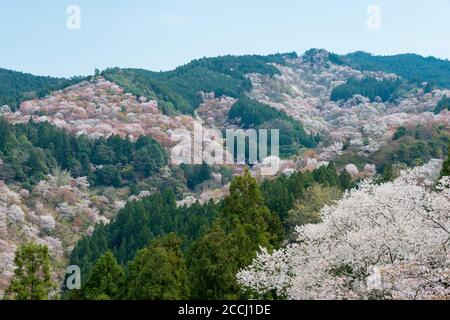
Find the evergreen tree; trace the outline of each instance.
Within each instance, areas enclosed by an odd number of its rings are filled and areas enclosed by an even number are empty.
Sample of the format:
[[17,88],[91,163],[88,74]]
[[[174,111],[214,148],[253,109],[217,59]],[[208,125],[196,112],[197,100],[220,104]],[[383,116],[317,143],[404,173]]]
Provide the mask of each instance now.
[[222,210],[222,215],[217,220],[227,233],[231,233],[242,227],[247,235],[258,241],[258,244],[254,244],[257,248],[262,245],[266,245],[270,247],[277,244],[282,241],[283,233],[279,218],[275,215],[265,206],[263,197],[257,181],[253,178],[247,169],[243,176],[235,178],[230,187],[230,196],[224,200],[224,206]]
[[181,246],[182,241],[173,233],[164,238],[158,238],[152,241],[148,247],[138,252],[137,256],[129,265],[127,276],[127,293],[126,298],[140,300],[179,300],[188,298],[188,283],[186,267],[184,259],[182,255]]
[[314,180],[319,183],[325,186],[331,187],[335,186],[339,186],[339,177],[338,177],[336,169],[333,163],[331,163],[327,166],[322,166],[318,169],[316,169],[313,173]]
[[264,195],[269,194],[274,196],[265,197],[265,203],[268,208],[279,216],[282,221],[287,217],[288,211],[292,208],[294,200],[292,194],[288,190],[286,180],[287,179],[281,178],[274,181],[267,181],[261,185],[261,190]]
[[335,166],[333,162],[331,162],[327,167],[327,181],[326,186],[330,187],[339,186],[340,186],[340,183],[337,171]]
[[91,300],[106,300],[117,299],[121,297],[124,283],[124,271],[120,265],[117,262],[112,252],[109,251],[100,257],[93,269],[86,283],[82,289],[84,299]]
[[48,249],[46,246],[34,244],[27,244],[22,246],[17,250],[14,261],[16,268],[14,276],[5,294],[5,299],[22,300],[48,300],[52,291],[56,288],[51,279],[50,270],[50,266]]
[[395,177],[393,167],[393,165],[389,164],[389,165],[385,167],[381,176],[380,181],[382,183],[392,181]]
[[[119,187],[126,183],[128,185],[141,179],[147,178],[159,170],[167,161],[167,157],[163,148],[153,138],[145,136],[140,138],[135,142],[131,142],[129,138],[122,138],[118,136],[112,136],[108,139],[90,140],[84,136],[77,137],[64,130],[47,123],[35,123],[30,119],[29,123],[10,125],[0,115],[0,154],[2,161],[2,170],[0,170],[0,179],[9,182],[21,182],[23,187],[30,188],[41,180],[46,175],[57,167],[67,170],[75,177],[87,176],[92,184]],[[94,165],[98,165],[97,170],[93,170]]]
[[230,189],[230,196],[225,200],[221,215],[216,222],[211,231],[198,240],[191,249],[189,258],[190,276],[193,298],[206,299],[237,299],[245,297],[237,284],[235,276],[236,272],[250,263],[255,257],[260,247],[272,249],[282,241],[283,231],[280,219],[264,205],[264,200],[257,182],[250,174],[247,169],[243,177],[237,177],[232,183]]
[[240,249],[232,237],[226,234],[219,224],[215,224],[211,230],[201,238],[195,242],[190,249],[188,255],[189,276],[190,286],[191,298],[196,299],[209,299],[213,300],[228,299],[237,299],[242,297],[240,289],[236,281],[235,273],[240,269],[237,259]]
[[182,170],[186,179],[187,186],[191,189],[193,189],[198,185],[212,178],[212,172],[211,168],[208,164],[204,163],[200,165],[188,165],[182,164],[181,167]]
[[342,189],[345,190],[349,190],[353,188],[354,187],[354,183],[352,178],[350,174],[349,174],[347,170],[345,170],[340,174],[339,179],[339,181]]
[[368,98],[373,102],[378,96],[383,101],[388,101],[400,86],[402,82],[398,81],[384,80],[380,81],[376,79],[372,78],[366,78],[361,80],[357,79],[350,79],[344,84],[342,84],[333,89],[330,99],[333,101],[346,100],[352,97],[357,94],[364,96]]

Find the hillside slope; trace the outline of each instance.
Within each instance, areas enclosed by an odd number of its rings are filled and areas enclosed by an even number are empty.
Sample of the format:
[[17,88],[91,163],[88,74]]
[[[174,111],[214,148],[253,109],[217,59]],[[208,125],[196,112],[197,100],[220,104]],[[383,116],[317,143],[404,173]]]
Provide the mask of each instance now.
[[39,98],[44,96],[52,91],[60,89],[75,83],[81,81],[82,77],[75,77],[71,79],[37,76],[26,73],[13,71],[0,68],[0,106],[7,105],[13,109],[15,109],[19,106],[21,102],[28,99]]
[[414,54],[404,54],[389,56],[380,56],[374,55],[364,52],[356,52],[349,54],[340,56],[336,59],[358,70],[367,71],[382,71],[388,73],[394,73],[404,78],[418,83],[427,82],[445,88],[450,88],[450,61],[440,59],[433,57],[424,57]]

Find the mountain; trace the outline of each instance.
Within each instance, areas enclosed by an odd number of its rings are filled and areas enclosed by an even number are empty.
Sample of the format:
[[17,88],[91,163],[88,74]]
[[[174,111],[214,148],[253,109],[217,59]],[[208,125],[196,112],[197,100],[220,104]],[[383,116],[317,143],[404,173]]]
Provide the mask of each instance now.
[[[211,254],[204,259],[215,259],[209,239],[220,244],[227,233],[235,234],[232,226],[251,231],[253,223],[239,222],[239,210],[245,210],[245,199],[239,199],[239,189],[248,187],[259,213],[275,213],[269,222],[258,221],[264,231],[268,222],[279,237],[284,231],[287,242],[292,238],[292,230],[299,221],[320,221],[320,207],[342,196],[342,192],[355,186],[358,181],[371,178],[381,181],[390,181],[403,169],[424,164],[433,158],[445,158],[450,140],[450,113],[448,109],[450,69],[449,61],[410,55],[380,57],[361,52],[339,56],[322,49],[312,49],[301,55],[290,53],[270,55],[228,56],[195,60],[172,71],[154,72],[148,70],[111,68],[87,78],[61,79],[35,76],[0,69],[0,98],[9,106],[0,108],[0,291],[6,287],[14,269],[14,251],[24,243],[39,242],[50,248],[54,278],[61,284],[70,255],[73,263],[80,264],[88,277],[103,254],[116,259],[123,269],[138,254],[137,265],[156,252],[161,259],[180,255],[174,244],[179,242],[181,256],[196,249],[194,255]],[[174,142],[171,138],[176,129],[192,132],[194,119],[203,122],[205,132],[211,128],[224,132],[229,129],[280,129],[280,176],[265,180],[260,177],[260,164],[250,166],[250,171],[259,181],[253,180],[240,165],[173,165],[169,159]],[[237,219],[232,223],[224,217],[222,199],[228,199],[231,189],[240,206],[228,200],[228,212]],[[180,239],[160,240],[174,231]],[[229,248],[219,254],[225,258],[234,251]],[[228,221],[226,230],[220,230],[222,221]],[[151,242],[154,246],[140,253]],[[214,141],[206,141],[204,146],[211,146]],[[248,252],[246,259],[256,253]],[[161,248],[163,242],[170,247]]]
[[361,52],[340,56],[321,49],[312,49],[299,56],[295,52],[265,56],[227,56],[195,60],[172,71],[158,72],[135,69],[107,69],[90,79],[50,93],[47,97],[25,101],[17,114],[4,113],[4,117],[14,123],[25,123],[31,118],[36,122],[47,121],[76,135],[85,135],[93,139],[115,135],[136,139],[141,135],[150,135],[168,149],[172,145],[168,132],[178,129],[192,130],[193,119],[201,119],[207,126],[223,130],[237,128],[272,128],[281,130],[281,153],[283,157],[300,156],[308,148],[314,148],[316,154],[311,158],[319,163],[333,159],[342,165],[351,158],[362,169],[366,163],[379,165],[389,156],[383,149],[393,145],[405,149],[406,135],[392,143],[392,137],[399,128],[406,127],[411,135],[417,125],[427,132],[426,151],[402,153],[400,160],[411,164],[415,158],[425,162],[431,157],[446,153],[447,130],[432,129],[448,125],[446,98],[450,93],[445,87],[425,81],[436,76],[437,69],[444,74],[440,79],[444,82],[450,62],[433,58],[425,58],[414,55],[400,55],[388,57],[375,56]]

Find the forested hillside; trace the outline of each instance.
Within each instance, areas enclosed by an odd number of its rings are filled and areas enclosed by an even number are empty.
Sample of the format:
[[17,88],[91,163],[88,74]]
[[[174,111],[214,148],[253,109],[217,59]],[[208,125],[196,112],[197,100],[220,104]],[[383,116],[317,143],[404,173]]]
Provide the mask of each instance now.
[[[411,55],[380,57],[360,52],[343,56],[312,48],[303,55],[290,54],[231,56],[197,59],[172,71],[156,72],[138,69],[109,68],[85,79],[52,79],[0,70],[7,78],[0,86],[0,96],[12,108],[0,107],[0,294],[7,299],[77,299],[86,300],[229,299],[410,299],[413,291],[419,299],[448,299],[448,246],[450,110],[450,71],[448,61]],[[210,136],[211,131],[223,133],[252,129],[279,130],[280,154],[268,155],[251,164],[207,162],[207,153],[214,147],[226,147],[227,140]],[[81,289],[68,287],[67,266],[81,269]],[[203,163],[177,163],[174,154],[179,151],[189,159],[201,155]],[[268,163],[278,171],[271,175],[266,173]],[[40,284],[38,289],[29,284],[32,277]],[[269,151],[273,141],[271,135],[266,144]],[[203,124],[196,133],[194,122]]]
[[362,80],[353,79],[349,79],[346,83],[336,87],[332,92],[330,100],[333,101],[346,100],[351,98],[355,95],[358,94],[368,98],[373,102],[378,98],[382,101],[386,102],[393,97],[394,93],[399,89],[401,82],[399,81],[384,80],[380,81],[372,78],[366,78]]
[[0,154],[2,161],[0,165],[0,179],[9,182],[20,182],[25,188],[30,188],[41,180],[47,175],[57,168],[61,168],[70,172],[73,177],[87,177],[93,185],[113,186],[119,187],[124,184],[129,185],[138,180],[149,177],[167,163],[167,156],[165,151],[153,138],[142,136],[134,143],[130,139],[113,136],[106,139],[90,140],[84,136],[75,137],[66,131],[55,127],[47,123],[35,123],[31,121],[26,124],[11,125],[0,116]]
[[300,123],[284,113],[246,97],[242,96],[237,103],[235,103],[229,112],[228,117],[230,121],[236,122],[246,129],[252,128],[257,129],[278,129],[280,133],[280,138],[279,142],[280,148],[280,152],[282,156],[289,156],[294,154],[303,147],[312,148],[316,146],[320,140],[319,135],[314,136],[306,133],[304,129]]
[[0,68],[0,106],[7,105],[14,109],[18,107],[22,101],[29,99],[40,98],[53,91],[69,86],[82,80],[81,76],[70,79],[54,78],[50,77],[36,76],[30,74],[8,70]]
[[[236,272],[255,256],[259,244],[278,246],[286,235],[290,235],[296,223],[320,222],[318,212],[321,206],[337,199],[342,191],[346,189],[344,173],[339,177],[334,166],[330,165],[309,173],[301,173],[264,182],[260,187],[247,171],[242,178],[237,178],[233,181],[229,196],[221,203],[195,204],[190,207],[176,207],[174,194],[168,190],[136,202],[131,202],[119,213],[114,221],[108,226],[99,225],[91,237],[84,237],[72,252],[70,262],[81,267],[86,281],[94,277],[107,277],[108,275],[95,274],[103,255],[111,252],[116,264],[127,273],[135,272],[133,266],[139,258],[140,250],[148,246],[152,248],[152,240],[169,236],[173,233],[177,234],[179,255],[187,265],[188,278],[187,283],[190,287],[190,296],[187,292],[180,297],[189,298],[221,299],[241,296],[234,280],[232,270]],[[119,294],[109,298],[144,299],[139,295],[128,294],[124,297]],[[245,257],[236,249],[235,242],[246,241],[244,247]],[[87,297],[85,291],[91,289],[83,289],[82,292],[68,294],[73,298]],[[300,208],[297,200],[307,198],[313,201]],[[170,292],[173,287],[159,288],[165,292]],[[176,287],[183,285],[179,283],[172,283]],[[157,298],[163,298],[165,294],[161,293]],[[97,292],[97,294],[108,294],[108,292]],[[157,263],[150,260],[145,263]],[[245,239],[239,238],[245,235]]]
[[450,88],[450,61],[440,59],[433,57],[423,57],[419,55],[411,54],[405,54],[389,56],[378,56],[363,52],[357,52],[337,57],[334,56],[336,61],[342,63],[347,64],[352,67],[359,70],[374,71],[382,71],[388,73],[394,73],[410,81],[418,83],[425,82],[429,82],[430,84],[446,88]]
[[192,113],[202,102],[199,92],[214,92],[216,96],[227,95],[233,97],[238,97],[251,89],[252,83],[244,76],[249,73],[257,73],[272,76],[279,73],[278,69],[269,63],[285,64],[285,57],[296,57],[295,53],[279,54],[267,56],[227,56],[215,58],[205,58],[193,61],[172,71],[166,72],[153,72],[136,69],[108,69],[101,73],[105,78],[118,84],[138,97],[144,97],[157,100],[162,111],[168,115],[175,112]]

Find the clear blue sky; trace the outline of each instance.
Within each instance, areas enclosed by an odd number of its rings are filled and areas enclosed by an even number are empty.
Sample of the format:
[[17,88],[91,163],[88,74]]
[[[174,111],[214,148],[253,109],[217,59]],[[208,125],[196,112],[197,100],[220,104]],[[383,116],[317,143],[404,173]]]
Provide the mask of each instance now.
[[[265,54],[290,51],[301,53],[312,47],[323,48],[339,53],[363,50],[379,54],[392,54],[410,52],[450,59],[450,0],[340,0],[273,0],[114,0],[0,0],[0,67],[43,75],[68,76],[93,73],[94,68],[118,67],[139,67],[158,71],[171,69],[195,58],[228,54]],[[368,5],[377,4],[382,10],[382,30],[369,30],[366,25]],[[78,5],[81,10],[81,30],[69,30],[66,26],[67,17],[66,8],[72,4]]]

